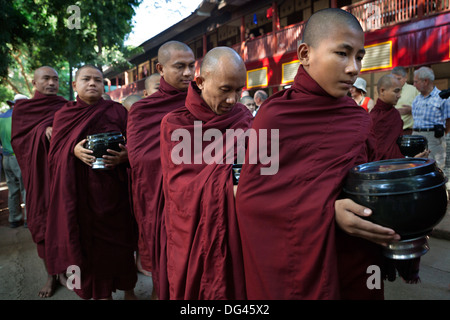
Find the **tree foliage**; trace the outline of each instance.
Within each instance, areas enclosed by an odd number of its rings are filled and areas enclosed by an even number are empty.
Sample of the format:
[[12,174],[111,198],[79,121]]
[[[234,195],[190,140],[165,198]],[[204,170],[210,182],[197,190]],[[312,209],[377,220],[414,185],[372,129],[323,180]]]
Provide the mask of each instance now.
[[[86,0],[81,1],[67,0],[18,0],[12,1],[0,0],[1,7],[0,14],[0,22],[2,26],[0,30],[0,84],[6,85],[18,93],[19,88],[14,88],[12,84],[21,82],[21,92],[28,92],[29,85],[33,70],[43,65],[50,65],[59,71],[61,77],[61,72],[71,74],[71,70],[84,64],[93,64],[99,67],[117,64],[127,64],[125,58],[131,49],[123,46],[125,38],[132,30],[132,18],[136,8],[142,0],[110,0],[106,1]],[[69,18],[73,17],[74,12],[67,9],[72,5],[79,7],[79,15],[75,17],[79,23],[79,28],[69,28]],[[61,87],[62,91],[68,91]]]

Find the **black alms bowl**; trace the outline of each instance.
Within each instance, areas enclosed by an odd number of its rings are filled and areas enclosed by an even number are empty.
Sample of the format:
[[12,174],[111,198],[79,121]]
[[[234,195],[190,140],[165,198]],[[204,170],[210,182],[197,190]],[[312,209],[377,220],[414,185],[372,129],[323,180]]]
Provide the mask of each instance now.
[[90,135],[87,136],[87,140],[84,147],[93,151],[93,155],[96,159],[92,166],[93,169],[106,169],[104,162],[103,155],[111,155],[106,151],[109,149],[117,151],[121,151],[119,144],[125,145],[125,138],[121,132],[108,132],[106,133],[102,133]]
[[402,135],[404,136],[400,136],[397,140],[397,144],[399,145],[401,153],[405,156],[408,157],[413,157],[420,153],[424,152],[428,147],[428,143],[427,139],[423,136],[419,135]]
[[447,201],[446,178],[441,170],[436,165],[434,160],[418,158],[401,158],[367,163],[355,167],[351,169],[346,179],[343,190],[343,196],[351,199],[357,203],[372,209],[372,215],[367,219],[377,224],[394,229],[403,239],[411,239],[428,234],[442,219],[446,213]]

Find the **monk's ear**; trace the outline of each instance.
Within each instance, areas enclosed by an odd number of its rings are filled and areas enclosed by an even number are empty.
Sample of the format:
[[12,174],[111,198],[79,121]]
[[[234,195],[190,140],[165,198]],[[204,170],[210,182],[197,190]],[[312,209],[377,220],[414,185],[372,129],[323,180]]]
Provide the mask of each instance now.
[[159,63],[157,63],[156,66],[156,68],[158,72],[162,77],[163,75],[163,65]]
[[76,86],[76,81],[73,81],[72,84],[72,88],[75,90],[73,91],[77,91]]
[[305,43],[301,43],[298,48],[297,52],[298,54],[298,58],[301,64],[308,67],[309,63],[311,49],[309,45]]
[[204,78],[201,76],[197,76],[199,77],[196,77],[195,81],[197,85],[200,90],[203,90],[204,86]]

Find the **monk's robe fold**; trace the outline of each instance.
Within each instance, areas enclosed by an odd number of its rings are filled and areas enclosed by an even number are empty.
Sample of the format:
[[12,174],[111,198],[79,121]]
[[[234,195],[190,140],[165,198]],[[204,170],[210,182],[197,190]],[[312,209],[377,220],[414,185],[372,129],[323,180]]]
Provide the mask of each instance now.
[[[229,113],[217,116],[203,100],[196,85],[192,83],[188,90],[186,106],[169,113],[163,120],[161,126],[161,160],[163,172],[163,186],[166,201],[164,211],[167,235],[167,269],[171,299],[245,299],[245,293],[241,247],[236,218],[231,169],[237,150],[228,150],[232,161],[226,161],[226,139],[227,129],[241,129],[242,134],[251,126],[252,116],[246,107],[238,102]],[[208,131],[217,133],[213,138],[202,140],[193,131],[204,133]],[[188,145],[183,151],[172,153],[179,144]],[[209,162],[201,157],[206,154],[217,157]],[[205,151],[208,146],[215,149],[217,153]],[[178,164],[178,156],[183,157],[184,163]],[[183,134],[183,139],[174,138],[179,134]]]
[[403,121],[397,109],[393,106],[384,102],[378,98],[376,103],[370,114],[372,121],[372,126],[374,134],[376,138],[376,146],[380,159],[389,159],[404,158],[397,143],[398,138],[403,135]]
[[[292,87],[272,95],[262,106],[252,125],[260,140],[262,131],[279,130],[279,171],[273,175],[261,175],[261,169],[269,165],[249,163],[249,153],[242,169],[236,200],[237,213],[242,243],[248,299],[337,299],[341,297],[340,285],[347,288],[359,275],[355,285],[366,288],[367,275],[366,268],[375,263],[368,251],[375,249],[377,259],[381,250],[373,244],[359,238],[347,236],[336,226],[334,204],[340,195],[343,182],[348,172],[353,166],[366,162],[374,156],[374,139],[370,132],[370,115],[349,97],[335,98],[327,94],[307,73],[301,65]],[[347,239],[349,247],[344,249],[350,253],[343,255],[340,244],[342,238]],[[266,149],[271,150],[271,139]],[[350,276],[342,280],[341,274]],[[358,295],[360,287],[353,292]]]
[[49,154],[50,188],[51,195],[46,234],[46,261],[50,274],[65,272],[68,266],[75,265],[81,268],[81,290],[75,289],[76,293],[84,299],[99,299],[108,298],[115,289],[128,290],[133,289],[137,279],[134,257],[137,242],[135,221],[130,209],[128,189],[127,164],[121,164],[110,170],[95,170],[76,158],[73,151],[76,144],[91,134],[118,131],[126,134],[127,111],[121,104],[101,99],[95,105],[89,105],[77,98],[77,102],[69,102],[55,114],[53,133]]
[[[170,85],[161,77],[159,90],[153,94],[133,104],[128,117],[127,133],[128,137],[127,144],[131,172],[133,208],[140,234],[139,251],[143,268],[152,272],[152,279],[159,299],[168,299],[168,290],[165,259],[165,235],[161,219],[162,211],[164,204],[164,197],[162,189],[162,173],[160,155],[160,126],[162,118],[168,113],[180,107],[184,106],[187,92],[178,90]],[[159,243],[162,237],[164,243]]]
[[50,197],[49,190],[49,175],[47,163],[47,159],[50,143],[46,136],[46,128],[52,126],[55,112],[59,110],[67,101],[63,97],[55,95],[45,95],[35,90],[34,98],[18,100],[15,105],[13,111],[12,122],[11,143],[21,170],[22,177],[27,195],[26,199],[27,219],[27,223],[33,240],[37,245],[39,257],[44,258],[45,251],[44,248],[45,230],[48,207],[48,202]]

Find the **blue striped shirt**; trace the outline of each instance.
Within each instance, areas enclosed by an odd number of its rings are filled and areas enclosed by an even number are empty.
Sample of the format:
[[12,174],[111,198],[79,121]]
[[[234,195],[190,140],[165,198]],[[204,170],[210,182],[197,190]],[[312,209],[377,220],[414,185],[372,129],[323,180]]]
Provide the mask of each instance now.
[[430,94],[425,97],[421,94],[414,99],[412,103],[412,113],[414,121],[414,129],[431,129],[436,125],[440,124],[445,126],[446,119],[450,117],[450,100],[445,100],[439,97],[439,92],[441,91],[434,87]]

